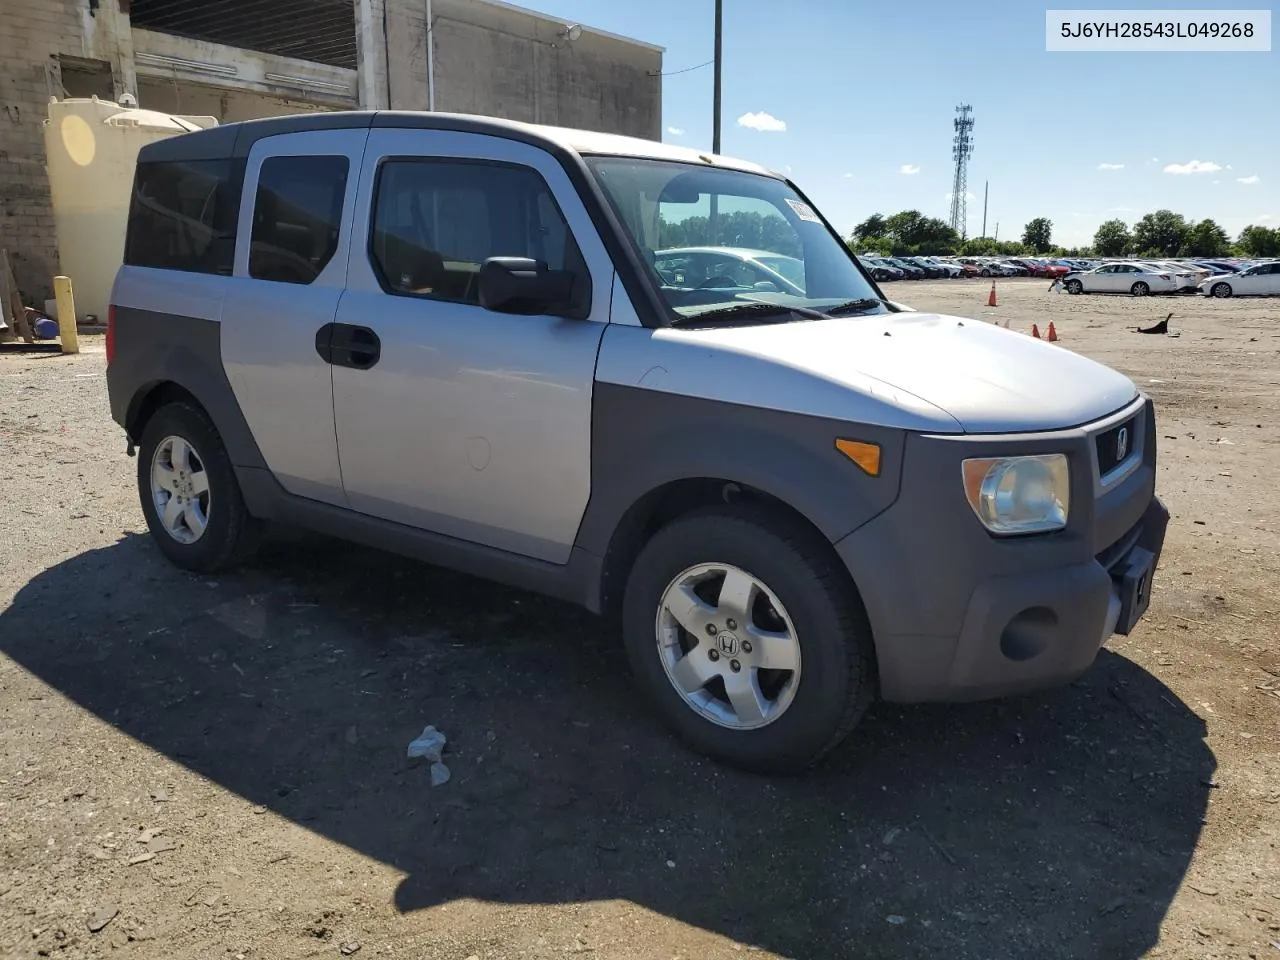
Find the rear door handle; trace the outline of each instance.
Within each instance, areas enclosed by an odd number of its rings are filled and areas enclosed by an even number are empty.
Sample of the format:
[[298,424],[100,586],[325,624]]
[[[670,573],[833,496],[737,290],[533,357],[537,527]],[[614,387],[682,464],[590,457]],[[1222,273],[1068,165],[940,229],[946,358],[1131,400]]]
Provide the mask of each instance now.
[[371,368],[379,361],[381,352],[381,340],[373,330],[363,326],[340,323],[330,323],[319,329],[316,336],[316,349],[321,358],[330,364],[363,370]]

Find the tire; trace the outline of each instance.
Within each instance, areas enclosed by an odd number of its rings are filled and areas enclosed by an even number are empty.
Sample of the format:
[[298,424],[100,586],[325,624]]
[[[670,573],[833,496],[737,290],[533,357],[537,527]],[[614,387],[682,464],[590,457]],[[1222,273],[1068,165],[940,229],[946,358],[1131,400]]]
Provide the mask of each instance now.
[[1066,282],[1065,288],[1069,294],[1078,295],[1083,293],[1083,285],[1081,281],[1077,279],[1072,279]]
[[[203,410],[191,404],[179,401],[162,407],[151,418],[143,432],[138,451],[138,485],[141,504],[151,535],[163,554],[178,567],[195,573],[214,573],[247,559],[255,551],[261,535],[261,523],[248,514],[229,456],[213,424]],[[174,511],[182,516],[172,523],[173,532],[160,512],[166,504],[184,495],[190,511],[180,504]],[[178,443],[185,444],[187,454],[177,452]]]
[[1138,281],[1131,286],[1131,295],[1138,297],[1146,297],[1150,292],[1149,286],[1146,282]]
[[980,276],[983,278],[988,278],[992,277],[991,271],[987,269],[980,270]]
[[[692,749],[740,768],[768,774],[793,774],[815,765],[853,730],[875,695],[874,653],[866,615],[853,587],[824,542],[796,522],[758,507],[744,506],[695,511],[659,530],[642,549],[628,577],[622,608],[623,636],[632,673],[664,722]],[[782,647],[757,641],[753,650],[748,623],[730,623],[733,605],[711,606],[704,600],[684,614],[692,630],[676,624],[667,602],[682,578],[707,576],[700,587],[716,603],[726,565],[749,577],[756,587],[743,593],[757,598],[752,619],[793,639]],[[727,698],[727,681],[742,689],[743,677],[757,697],[739,700],[760,709],[739,711]],[[774,662],[798,664],[793,671],[775,671],[749,665],[767,650],[788,652]],[[687,684],[688,695],[676,688],[682,664],[691,664],[696,678]],[[781,616],[769,622],[774,599],[781,606]]]
[[1233,295],[1233,290],[1230,284],[1226,282],[1218,282],[1213,285],[1210,292],[1213,297],[1222,299],[1229,298]]

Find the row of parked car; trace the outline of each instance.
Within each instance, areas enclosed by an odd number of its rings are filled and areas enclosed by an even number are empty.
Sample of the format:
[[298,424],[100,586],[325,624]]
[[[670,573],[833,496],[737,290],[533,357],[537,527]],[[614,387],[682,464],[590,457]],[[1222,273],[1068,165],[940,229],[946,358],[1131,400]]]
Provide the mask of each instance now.
[[1159,294],[1191,293],[1221,298],[1236,296],[1280,296],[1280,260],[1243,261],[1233,260],[1175,260],[1159,261],[1139,260],[1106,262],[1090,268],[1071,272],[1061,279],[1063,288],[1070,294],[1101,293],[1125,293],[1136,296]]
[[1221,298],[1246,295],[1280,295],[1280,261],[1233,258],[1211,259],[1121,260],[1022,257],[1010,258],[984,257],[892,257],[866,252],[857,257],[877,281],[978,277],[982,278],[1031,277],[1059,280],[1067,293],[1126,293],[1137,296],[1156,294],[1195,293]]
[[983,278],[1016,277],[1038,277],[1058,280],[1073,271],[1085,268],[1085,261],[1028,257],[1007,258],[985,257],[935,257],[915,256],[893,257],[872,253],[858,254],[859,259],[877,281],[978,277]]

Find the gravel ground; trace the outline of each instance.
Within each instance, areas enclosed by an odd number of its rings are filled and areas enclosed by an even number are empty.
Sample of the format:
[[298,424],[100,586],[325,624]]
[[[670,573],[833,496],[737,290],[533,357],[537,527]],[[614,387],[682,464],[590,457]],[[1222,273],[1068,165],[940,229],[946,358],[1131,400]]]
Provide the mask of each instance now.
[[[633,698],[619,643],[591,616],[552,602],[316,537],[281,536],[254,566],[216,579],[190,577],[165,564],[147,538],[122,434],[108,418],[101,338],[85,337],[80,357],[0,357],[0,840],[0,956],[211,958],[397,956],[468,960],[584,954],[623,960],[760,957],[1280,958],[1280,496],[1280,401],[1280,301],[1074,297],[1046,293],[1046,281],[999,282],[1000,307],[987,309],[985,281],[888,284],[885,292],[916,307],[1058,331],[1062,345],[1120,367],[1157,399],[1161,451],[1159,489],[1174,515],[1150,613],[1131,637],[1114,639],[1085,678],[1051,694],[987,704],[875,709],[850,742],[808,778],[772,781],[728,771],[682,751]],[[452,780],[433,789],[428,768],[405,760],[405,746],[429,723],[446,732]],[[1174,337],[1140,336],[1131,330],[1171,312]]]

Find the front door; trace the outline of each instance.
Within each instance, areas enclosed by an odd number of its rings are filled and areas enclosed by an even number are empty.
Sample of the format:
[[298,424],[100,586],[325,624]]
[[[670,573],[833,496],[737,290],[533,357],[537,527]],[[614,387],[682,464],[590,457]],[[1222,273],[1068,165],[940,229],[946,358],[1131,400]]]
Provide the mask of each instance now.
[[[339,304],[333,335],[334,412],[344,488],[349,506],[365,514],[546,561],[566,563],[590,494],[592,389],[598,349],[609,313],[613,266],[568,176],[553,157],[534,146],[491,136],[448,131],[375,128],[370,135],[359,190],[347,291]],[[591,306],[588,319],[502,314],[478,305],[479,265],[492,256],[529,257],[576,273]]]

